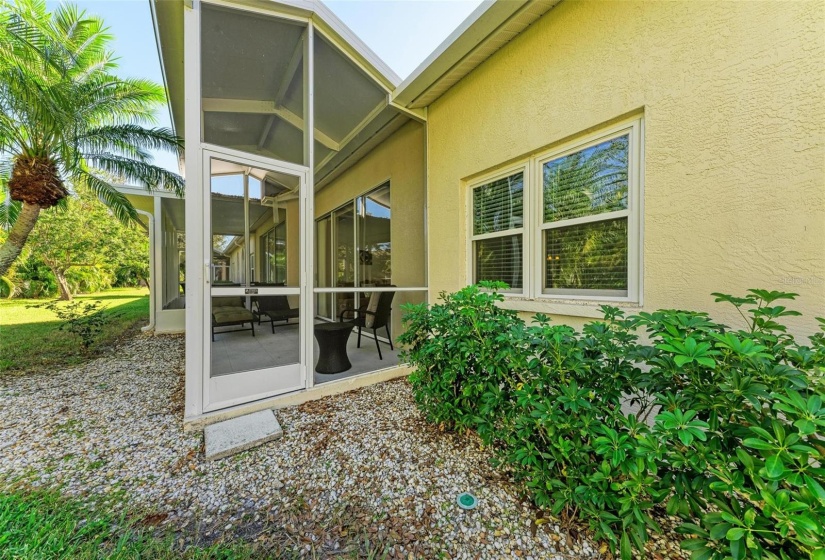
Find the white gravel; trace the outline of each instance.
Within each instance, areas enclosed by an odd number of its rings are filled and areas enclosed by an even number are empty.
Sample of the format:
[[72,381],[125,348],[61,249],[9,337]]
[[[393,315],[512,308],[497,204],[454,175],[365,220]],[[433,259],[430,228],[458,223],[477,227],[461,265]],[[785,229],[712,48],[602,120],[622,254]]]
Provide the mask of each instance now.
[[[256,543],[268,556],[302,553],[322,558],[348,551],[354,555],[385,552],[388,558],[526,558],[541,559],[600,558],[598,546],[581,537],[577,539],[551,523],[533,527],[536,511],[520,498],[517,488],[487,463],[491,455],[472,436],[443,433],[424,422],[415,407],[407,381],[385,383],[275,412],[285,432],[282,439],[223,460],[203,462],[201,435],[183,433],[181,417],[183,337],[138,335],[109,356],[60,372],[0,377],[0,485],[17,483],[54,488],[92,503],[107,502],[144,518],[146,524],[175,530],[181,545],[236,538]],[[659,539],[648,548],[654,558],[678,557],[676,542]],[[455,504],[457,494],[472,491],[479,499],[478,509],[465,512]]]

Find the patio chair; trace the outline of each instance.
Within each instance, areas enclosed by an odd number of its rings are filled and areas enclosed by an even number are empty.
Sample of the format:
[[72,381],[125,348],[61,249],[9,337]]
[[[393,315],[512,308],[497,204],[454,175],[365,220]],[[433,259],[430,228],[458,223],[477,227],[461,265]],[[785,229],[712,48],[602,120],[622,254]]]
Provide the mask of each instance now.
[[[339,321],[351,323],[358,328],[358,336],[357,347],[360,348],[362,328],[372,328],[380,360],[383,359],[376,330],[384,326],[386,330],[390,348],[394,350],[389,326],[391,313],[391,304],[396,292],[372,292],[370,299],[357,309],[352,308],[343,310],[339,315]],[[345,315],[353,315],[352,319],[345,321]]]
[[275,321],[285,321],[285,323],[277,326],[285,326],[289,324],[289,319],[294,318],[299,318],[300,312],[300,308],[291,308],[287,296],[281,295],[276,295],[272,296],[259,296],[255,298],[257,308],[255,313],[259,326],[263,320],[270,322],[273,335],[275,333]]
[[244,297],[212,297],[212,340],[215,341],[215,329],[220,327],[233,326],[243,326],[247,321],[250,325],[249,329],[241,328],[223,332],[229,332],[251,330],[253,338],[255,336],[254,325],[254,314],[244,306]]

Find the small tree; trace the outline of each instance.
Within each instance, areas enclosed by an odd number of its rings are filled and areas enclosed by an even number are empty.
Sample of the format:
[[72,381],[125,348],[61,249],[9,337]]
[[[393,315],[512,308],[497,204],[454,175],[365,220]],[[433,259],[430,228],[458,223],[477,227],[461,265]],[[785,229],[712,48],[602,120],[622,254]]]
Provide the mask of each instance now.
[[183,194],[183,178],[154,164],[150,151],[160,149],[179,153],[183,142],[170,129],[153,127],[155,112],[163,107],[165,99],[163,87],[143,79],[121,78],[115,75],[116,59],[110,49],[112,38],[102,20],[67,4],[61,4],[50,13],[43,0],[0,0],[0,226],[8,231],[0,248],[0,276],[4,276],[22,251],[41,213],[61,203],[72,189],[93,194],[107,205],[122,222],[137,220],[137,213],[126,197],[115,189],[108,177],[115,177],[150,189],[163,189]]
[[104,266],[114,268],[122,264],[141,270],[148,270],[148,244],[146,232],[134,225],[128,226],[118,221],[104,205],[91,195],[69,196],[64,207],[59,207],[44,211],[29,239],[30,250],[55,273],[61,300],[72,300],[72,295],[65,274],[72,267]]

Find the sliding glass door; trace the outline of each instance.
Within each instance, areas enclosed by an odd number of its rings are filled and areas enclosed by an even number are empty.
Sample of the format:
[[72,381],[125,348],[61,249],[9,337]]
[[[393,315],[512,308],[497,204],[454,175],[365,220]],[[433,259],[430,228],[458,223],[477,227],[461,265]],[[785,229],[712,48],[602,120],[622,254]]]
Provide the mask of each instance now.
[[[391,220],[390,187],[389,183],[348,202],[316,221],[316,262],[317,286],[321,288],[356,288],[390,286],[392,282],[391,247]],[[317,317],[336,321],[345,309],[358,308],[364,293],[339,291],[335,293],[320,293],[317,298]]]
[[390,286],[392,277],[391,254],[391,220],[390,187],[388,183],[356,199],[357,211],[357,234],[359,257],[359,286],[363,287],[382,286]]

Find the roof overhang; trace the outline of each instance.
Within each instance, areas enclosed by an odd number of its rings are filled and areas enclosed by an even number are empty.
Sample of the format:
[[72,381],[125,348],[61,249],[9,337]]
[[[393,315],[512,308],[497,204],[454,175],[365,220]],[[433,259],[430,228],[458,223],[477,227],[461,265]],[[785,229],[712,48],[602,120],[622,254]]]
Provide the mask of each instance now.
[[426,58],[413,73],[398,86],[392,95],[393,102],[409,109],[419,109],[427,107],[460,80],[562,0],[509,0],[503,1],[485,0],[429,57]]

